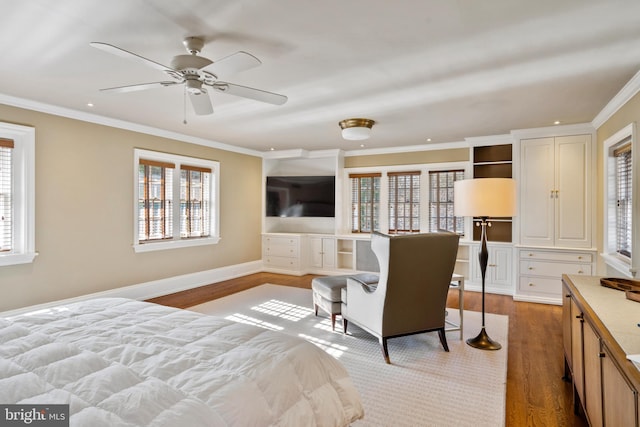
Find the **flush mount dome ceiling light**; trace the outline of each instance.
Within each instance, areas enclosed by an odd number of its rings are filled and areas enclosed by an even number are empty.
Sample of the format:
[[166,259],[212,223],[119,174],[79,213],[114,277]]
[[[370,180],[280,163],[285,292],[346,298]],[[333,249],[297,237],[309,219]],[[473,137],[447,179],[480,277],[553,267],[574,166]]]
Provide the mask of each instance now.
[[371,135],[371,131],[372,127],[375,122],[373,120],[361,118],[353,118],[340,121],[339,124],[342,130],[342,137],[347,140],[361,140],[368,139]]

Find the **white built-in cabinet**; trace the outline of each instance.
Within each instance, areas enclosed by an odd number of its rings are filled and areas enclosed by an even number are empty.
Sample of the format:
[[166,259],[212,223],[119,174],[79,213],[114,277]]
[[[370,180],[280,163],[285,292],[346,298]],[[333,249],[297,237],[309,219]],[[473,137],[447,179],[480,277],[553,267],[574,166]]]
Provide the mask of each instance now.
[[[512,284],[513,280],[513,257],[512,255],[513,249],[511,244],[487,243],[488,257],[488,261],[485,280],[486,291],[492,293],[513,295],[513,288]],[[481,275],[480,266],[478,261],[480,248],[480,244],[472,244],[470,247],[470,282],[469,289],[474,289],[474,284],[481,283]]]
[[516,262],[518,281],[513,296],[517,300],[557,304],[562,304],[561,274],[595,275],[596,251],[592,247],[593,221],[593,159],[592,134],[572,135],[521,139],[519,146],[519,213],[519,241]]
[[551,137],[522,140],[520,146],[520,245],[555,247],[591,248],[591,194],[590,177],[596,172],[592,169],[591,148],[591,135],[571,135],[573,136]]
[[307,243],[308,267],[316,272],[331,271],[335,269],[336,265],[336,239],[332,236],[319,236],[309,235]]

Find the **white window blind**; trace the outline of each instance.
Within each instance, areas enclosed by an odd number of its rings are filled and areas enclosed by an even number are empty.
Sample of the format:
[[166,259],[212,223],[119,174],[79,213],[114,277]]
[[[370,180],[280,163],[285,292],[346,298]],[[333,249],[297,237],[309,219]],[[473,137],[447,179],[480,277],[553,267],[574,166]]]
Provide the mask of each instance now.
[[14,145],[14,141],[10,139],[0,138],[0,252],[10,252],[13,248],[13,237],[12,233],[13,227],[12,190],[12,158]]
[[615,167],[616,215],[616,252],[621,255],[631,259],[632,243],[632,176],[632,158],[631,141],[626,141],[614,150],[613,154],[615,158]]

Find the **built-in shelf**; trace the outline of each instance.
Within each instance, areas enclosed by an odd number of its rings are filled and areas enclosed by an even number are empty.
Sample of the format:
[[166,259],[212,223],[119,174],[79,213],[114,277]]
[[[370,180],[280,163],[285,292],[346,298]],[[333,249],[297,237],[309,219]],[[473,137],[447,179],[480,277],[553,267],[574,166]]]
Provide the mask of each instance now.
[[[512,144],[500,144],[496,145],[477,146],[473,147],[473,170],[474,178],[512,178]],[[499,242],[512,242],[512,218],[490,218],[491,225],[487,230],[487,237],[488,241]],[[477,226],[479,219],[474,218],[473,237],[473,241],[479,241],[481,236],[481,227]]]

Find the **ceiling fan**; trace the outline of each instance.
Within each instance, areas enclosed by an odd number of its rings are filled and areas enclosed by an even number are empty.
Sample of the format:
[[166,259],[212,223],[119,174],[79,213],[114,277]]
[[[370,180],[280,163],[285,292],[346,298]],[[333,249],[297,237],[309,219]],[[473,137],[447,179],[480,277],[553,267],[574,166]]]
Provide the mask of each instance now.
[[169,67],[110,44],[92,41],[91,46],[121,57],[136,61],[166,73],[173,80],[106,88],[100,91],[122,93],[183,84],[197,115],[207,115],[213,113],[213,109],[206,86],[214,90],[275,105],[283,105],[287,100],[286,96],[262,90],[218,80],[218,75],[224,75],[245,70],[259,66],[262,62],[254,56],[244,51],[239,51],[214,62],[207,58],[198,55],[204,46],[204,40],[198,37],[186,37],[183,42],[188,54],[174,56]]

